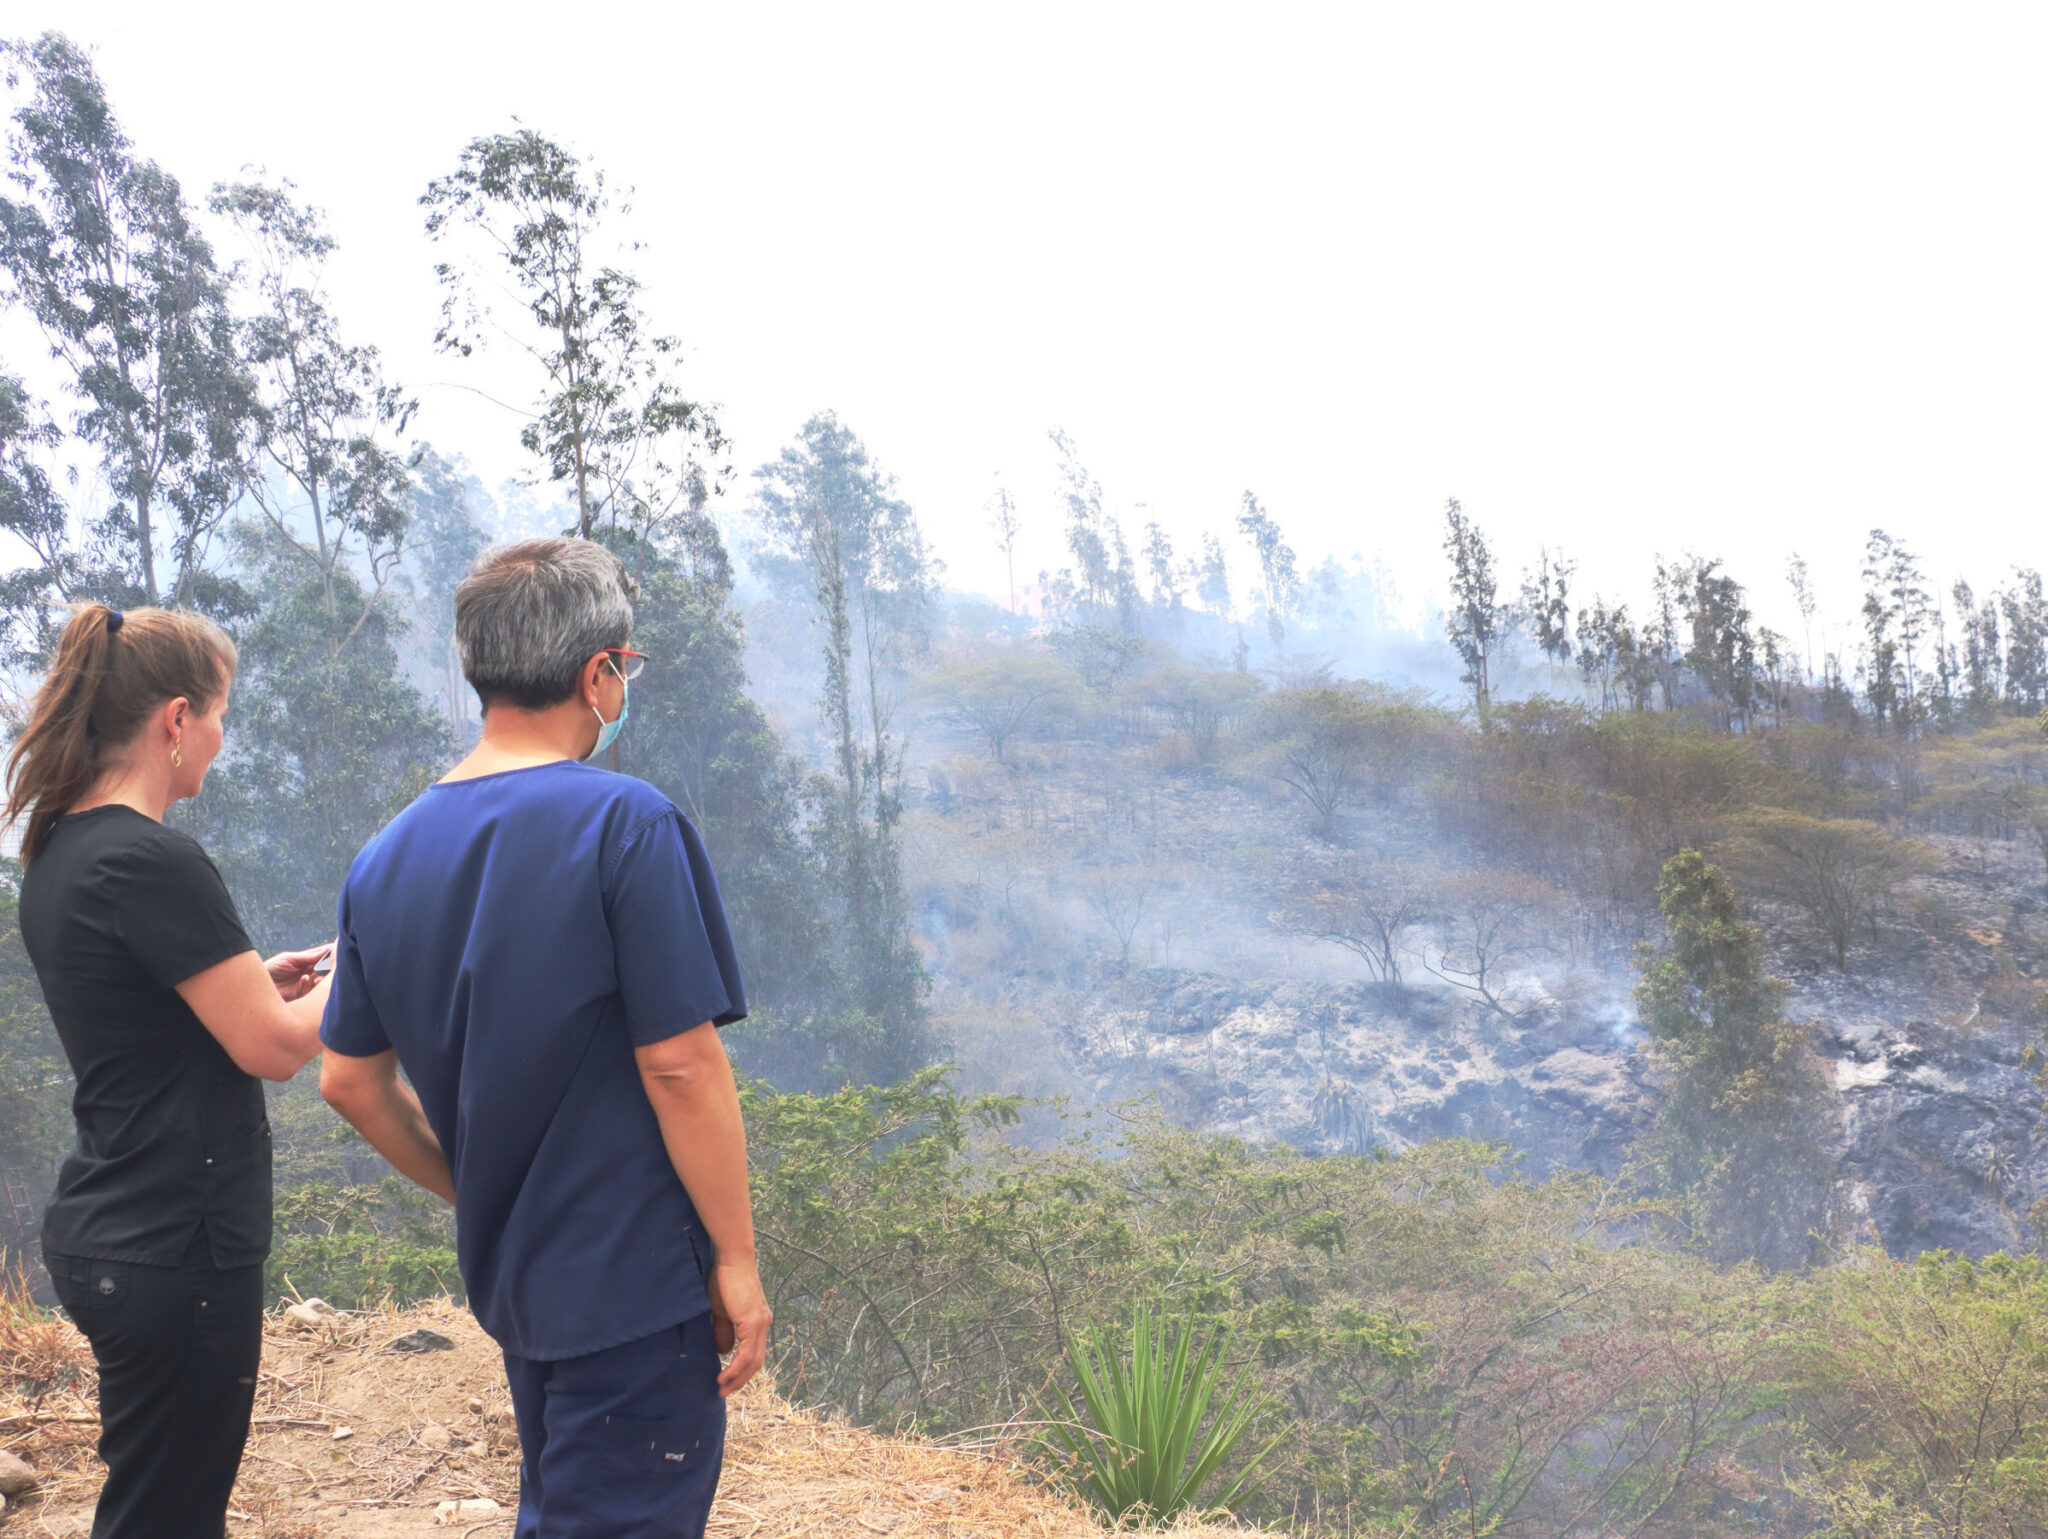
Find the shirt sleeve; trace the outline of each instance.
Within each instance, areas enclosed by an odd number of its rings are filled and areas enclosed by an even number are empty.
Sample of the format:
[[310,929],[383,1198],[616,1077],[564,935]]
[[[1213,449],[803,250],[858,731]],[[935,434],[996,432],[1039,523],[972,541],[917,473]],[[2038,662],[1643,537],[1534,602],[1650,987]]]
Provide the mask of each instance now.
[[171,989],[232,956],[255,950],[217,868],[195,840],[170,829],[138,846],[119,869],[116,908],[118,936],[150,979]]
[[345,886],[338,913],[338,934],[332,981],[319,1035],[324,1047],[344,1057],[371,1058],[389,1050],[392,1045],[366,985],[359,948],[352,932],[349,896]]
[[696,832],[673,808],[629,835],[605,887],[605,901],[615,949],[616,972],[631,1041],[637,1047],[664,1040],[709,1021],[723,1027],[747,1015],[740,970],[712,865]]

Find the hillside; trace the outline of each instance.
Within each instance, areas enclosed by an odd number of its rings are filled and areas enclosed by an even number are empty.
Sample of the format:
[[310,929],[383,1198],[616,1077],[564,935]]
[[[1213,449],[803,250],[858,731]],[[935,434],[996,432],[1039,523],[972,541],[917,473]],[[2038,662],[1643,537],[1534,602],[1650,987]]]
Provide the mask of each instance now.
[[[1352,794],[1322,826],[1286,775],[1304,737],[1287,713],[1315,693],[1273,691],[1218,722],[1206,745],[1144,696],[1029,720],[995,757],[962,709],[966,686],[915,721],[903,865],[936,1019],[968,1086],[1112,1104],[1149,1095],[1179,1123],[1326,1154],[1405,1149],[1435,1137],[1506,1139],[1535,1170],[1622,1171],[1656,1115],[1663,1094],[1633,1000],[1640,944],[1665,938],[1654,903],[1658,866],[1688,843],[1727,861],[1832,1093],[1817,1136],[1828,1168],[1833,1232],[1904,1255],[1942,1246],[1978,1256],[2035,1244],[2031,1208],[2048,1193],[2048,1142],[2035,1137],[2040,1095],[2031,1078],[2048,947],[2039,847],[1987,812],[2005,776],[2038,775],[2048,753],[2026,724],[1940,744],[1904,769],[1882,741],[1832,742],[1864,762],[1836,793],[1824,790],[1818,732],[1762,743],[1664,723],[1601,724],[1570,707],[1533,708],[1481,735],[1443,714],[1357,692],[1361,733],[1382,719],[1399,748],[1359,747]],[[1900,872],[1873,883],[1839,966],[1791,879],[1744,840],[1744,829],[1775,816],[1814,840],[1862,838],[1899,858]],[[1909,813],[1897,806],[1902,779],[1919,788]]]
[[[496,1350],[466,1311],[441,1299],[407,1310],[337,1317],[317,1332],[298,1328],[280,1311],[267,1329],[256,1425],[231,1513],[231,1535],[257,1539],[388,1539],[425,1534],[500,1535],[512,1532],[518,1456]],[[765,1384],[756,1384],[733,1407],[724,1478],[709,1532],[758,1539],[797,1535],[1008,1536],[1072,1539],[1101,1532],[1085,1511],[1029,1483],[1013,1462],[869,1433],[792,1407]],[[90,1352],[68,1322],[21,1308],[17,1296],[0,1311],[0,1357],[7,1379],[0,1401],[0,1446],[35,1466],[38,1489],[9,1503],[0,1530],[65,1539],[86,1535],[101,1471],[94,1455]],[[391,1344],[424,1329],[453,1343],[447,1350],[393,1352]],[[445,1510],[444,1503],[496,1502],[499,1510]],[[1182,1532],[1222,1536],[1234,1530],[1190,1528]]]

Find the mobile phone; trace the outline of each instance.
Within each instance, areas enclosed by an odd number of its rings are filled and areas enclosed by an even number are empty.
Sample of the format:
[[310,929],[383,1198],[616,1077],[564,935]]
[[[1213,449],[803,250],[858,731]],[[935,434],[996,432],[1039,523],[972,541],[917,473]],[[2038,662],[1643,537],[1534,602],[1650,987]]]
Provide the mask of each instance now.
[[334,964],[334,947],[330,945],[312,967],[315,976],[326,976],[332,972]]

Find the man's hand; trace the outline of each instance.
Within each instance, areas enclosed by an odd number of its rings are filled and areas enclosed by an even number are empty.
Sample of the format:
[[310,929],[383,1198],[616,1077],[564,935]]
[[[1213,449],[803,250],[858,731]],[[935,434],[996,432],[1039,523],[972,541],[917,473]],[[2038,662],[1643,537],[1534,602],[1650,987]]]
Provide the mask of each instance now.
[[732,1354],[718,1377],[719,1394],[724,1398],[736,1394],[764,1365],[767,1335],[773,1319],[753,1260],[719,1260],[708,1283],[717,1349],[722,1354]]
[[288,1002],[301,998],[317,985],[319,980],[314,970],[319,961],[332,949],[331,945],[303,950],[283,952],[266,959],[264,965],[281,998]]

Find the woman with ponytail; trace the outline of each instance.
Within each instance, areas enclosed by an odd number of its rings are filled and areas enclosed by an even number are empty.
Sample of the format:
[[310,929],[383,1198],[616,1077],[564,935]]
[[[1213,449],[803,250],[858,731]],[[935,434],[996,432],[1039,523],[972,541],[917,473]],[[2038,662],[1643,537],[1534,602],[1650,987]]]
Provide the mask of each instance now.
[[171,804],[197,794],[218,751],[237,657],[230,639],[212,622],[188,613],[87,604],[75,610],[8,760],[7,824],[19,830],[26,869],[18,902],[23,937],[75,1078],[76,1147],[64,1163],[43,1227],[44,1254],[61,1303],[90,1341],[99,1367],[101,1454],[109,1470],[92,1527],[93,1539],[220,1539],[252,1412],[271,1223],[270,1136],[261,1079],[286,1080],[315,1055],[328,983],[314,974],[324,948],[259,959],[217,870],[196,841],[162,822]]

